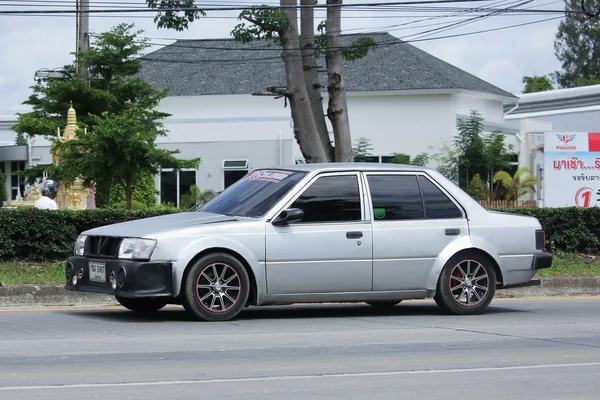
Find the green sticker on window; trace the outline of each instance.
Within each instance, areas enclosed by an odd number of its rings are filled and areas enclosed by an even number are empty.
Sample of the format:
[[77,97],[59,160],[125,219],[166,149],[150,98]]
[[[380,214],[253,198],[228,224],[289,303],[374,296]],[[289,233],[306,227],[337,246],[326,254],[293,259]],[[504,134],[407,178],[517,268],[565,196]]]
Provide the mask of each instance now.
[[386,212],[385,208],[374,208],[374,217],[377,219],[381,219],[385,218],[386,214]]

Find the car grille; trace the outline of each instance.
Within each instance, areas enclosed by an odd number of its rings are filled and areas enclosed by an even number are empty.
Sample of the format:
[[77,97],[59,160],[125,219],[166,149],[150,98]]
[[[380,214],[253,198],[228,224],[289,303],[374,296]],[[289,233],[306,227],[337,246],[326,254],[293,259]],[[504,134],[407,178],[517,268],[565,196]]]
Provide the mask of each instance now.
[[114,258],[118,257],[119,248],[122,238],[117,237],[105,236],[89,236],[86,241],[84,251],[84,255],[87,256]]

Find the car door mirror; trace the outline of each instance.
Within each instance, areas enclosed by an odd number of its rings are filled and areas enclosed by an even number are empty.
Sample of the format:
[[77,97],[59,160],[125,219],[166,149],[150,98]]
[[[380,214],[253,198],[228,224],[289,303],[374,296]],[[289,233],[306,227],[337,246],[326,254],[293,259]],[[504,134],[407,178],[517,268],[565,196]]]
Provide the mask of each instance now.
[[304,218],[304,214],[303,210],[296,208],[291,208],[293,209],[288,209],[281,212],[278,217],[273,220],[272,224],[275,226],[283,226],[287,225],[292,222],[296,222],[300,221]]

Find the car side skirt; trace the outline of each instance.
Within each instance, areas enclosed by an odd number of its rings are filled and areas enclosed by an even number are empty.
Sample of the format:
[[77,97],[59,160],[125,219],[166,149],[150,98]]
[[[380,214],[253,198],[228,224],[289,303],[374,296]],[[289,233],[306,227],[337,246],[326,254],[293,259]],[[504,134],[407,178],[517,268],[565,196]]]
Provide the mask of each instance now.
[[422,299],[434,297],[435,292],[427,290],[406,290],[404,291],[380,291],[358,292],[319,293],[285,294],[268,295],[264,297],[259,305],[306,303],[339,302],[355,302],[378,301],[408,300],[413,299]]

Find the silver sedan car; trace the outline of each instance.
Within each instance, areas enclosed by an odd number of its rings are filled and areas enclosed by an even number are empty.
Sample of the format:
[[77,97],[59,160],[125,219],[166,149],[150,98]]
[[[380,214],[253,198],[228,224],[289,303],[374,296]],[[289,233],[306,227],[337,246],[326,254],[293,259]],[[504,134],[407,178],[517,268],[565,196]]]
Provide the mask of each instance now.
[[83,232],[76,241],[74,254],[66,263],[66,290],[109,293],[128,309],[141,312],[156,311],[168,304],[180,304],[198,319],[212,321],[231,320],[245,307],[278,304],[332,302],[365,302],[375,307],[392,307],[406,299],[433,298],[443,311],[453,314],[478,314],[488,307],[497,289],[539,284],[539,280],[532,280],[537,271],[552,266],[552,256],[544,251],[545,235],[537,218],[489,211],[437,171],[420,167],[384,164],[333,163],[300,165],[254,170],[195,212],[184,212],[104,226]]

